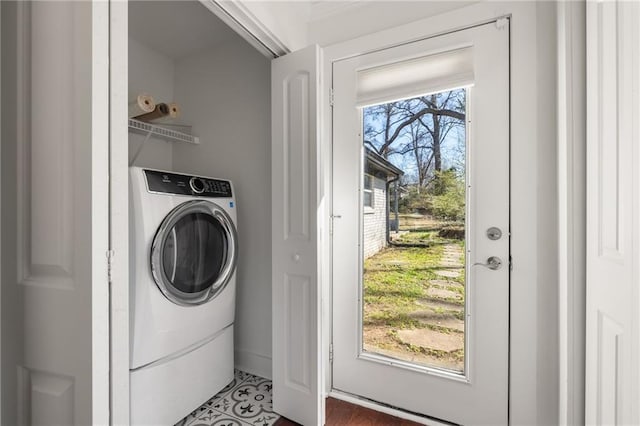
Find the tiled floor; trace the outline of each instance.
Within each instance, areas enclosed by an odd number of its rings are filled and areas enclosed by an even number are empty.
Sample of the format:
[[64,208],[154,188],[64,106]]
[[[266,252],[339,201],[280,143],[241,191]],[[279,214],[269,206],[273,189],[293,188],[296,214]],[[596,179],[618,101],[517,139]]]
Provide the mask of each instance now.
[[212,425],[219,426],[271,426],[281,417],[272,411],[272,384],[270,380],[249,374],[235,369],[235,377],[233,381],[217,394],[174,426],[208,426]]
[[[233,381],[217,394],[174,426],[301,426],[296,423],[278,415],[272,411],[272,384],[270,380],[249,374],[235,369],[235,376]],[[358,425],[397,426],[418,426],[420,424],[398,418],[366,408],[332,398],[326,398],[326,426]]]

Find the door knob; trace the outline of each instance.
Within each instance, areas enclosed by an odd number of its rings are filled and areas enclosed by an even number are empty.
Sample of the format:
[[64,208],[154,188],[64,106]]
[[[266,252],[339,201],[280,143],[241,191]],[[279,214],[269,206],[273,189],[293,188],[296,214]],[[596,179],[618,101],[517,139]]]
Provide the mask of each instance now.
[[499,257],[493,256],[492,256],[488,258],[486,263],[475,263],[471,266],[482,266],[492,270],[496,270],[500,269],[502,265],[502,261]]

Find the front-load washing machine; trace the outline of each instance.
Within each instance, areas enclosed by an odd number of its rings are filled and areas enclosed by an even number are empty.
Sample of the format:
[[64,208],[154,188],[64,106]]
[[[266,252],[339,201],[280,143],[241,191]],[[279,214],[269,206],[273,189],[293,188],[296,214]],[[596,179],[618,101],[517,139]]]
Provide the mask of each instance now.
[[235,273],[237,256],[236,206],[232,182],[226,180],[133,167],[130,171],[130,323],[131,424],[136,425],[173,425],[233,380],[233,329],[235,298]]

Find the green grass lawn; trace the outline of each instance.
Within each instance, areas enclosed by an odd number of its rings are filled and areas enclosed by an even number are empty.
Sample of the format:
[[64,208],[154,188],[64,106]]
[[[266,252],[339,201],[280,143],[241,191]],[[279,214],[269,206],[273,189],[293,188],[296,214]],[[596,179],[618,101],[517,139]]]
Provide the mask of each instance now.
[[408,314],[420,308],[416,301],[425,296],[429,285],[428,281],[437,278],[431,266],[437,264],[441,256],[443,246],[397,248],[391,247],[383,250],[365,261],[364,270],[364,297],[365,309],[364,324],[378,324],[383,323],[389,326],[404,328],[416,326],[416,322],[411,320]]
[[[438,278],[435,271],[442,255],[443,244],[426,247],[390,247],[365,260],[364,271],[364,299],[365,307],[364,324],[383,324],[395,327],[404,328],[420,326],[407,315],[425,307],[418,302],[427,296],[427,290],[430,286],[429,281]],[[464,279],[463,273],[460,277],[447,279],[463,284]],[[463,301],[456,299],[449,301],[462,305]],[[461,286],[457,291],[464,296],[464,287]],[[459,244],[458,240],[453,242]]]
[[[415,314],[426,311],[464,321],[464,285],[448,286],[448,290],[458,292],[460,296],[435,298],[427,293],[434,280],[445,281],[464,284],[464,272],[458,277],[444,278],[435,274],[437,270],[447,269],[441,263],[445,246],[458,245],[464,253],[464,241],[439,237],[437,226],[426,231],[423,225],[420,230],[404,233],[394,238],[394,245],[386,248],[364,261],[363,294],[364,305],[363,320],[365,344],[396,354],[400,359],[409,359],[403,354],[418,353],[435,360],[447,359],[450,365],[463,361],[463,353],[442,353],[424,348],[403,344],[396,334],[401,330],[414,329],[428,329],[443,333],[456,332],[421,320]],[[464,267],[462,258],[459,267]]]

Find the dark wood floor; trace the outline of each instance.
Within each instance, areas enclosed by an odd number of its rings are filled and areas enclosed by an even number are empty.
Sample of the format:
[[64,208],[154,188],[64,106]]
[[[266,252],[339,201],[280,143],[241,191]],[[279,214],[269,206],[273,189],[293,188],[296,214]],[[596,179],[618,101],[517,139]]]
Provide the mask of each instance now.
[[[327,398],[326,403],[326,426],[333,426],[349,425],[360,426],[413,426],[419,424],[411,421],[402,419],[380,412],[343,401],[332,398]],[[299,424],[284,418],[280,418],[275,424],[275,426],[296,426]]]

